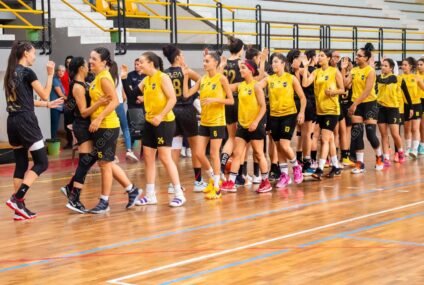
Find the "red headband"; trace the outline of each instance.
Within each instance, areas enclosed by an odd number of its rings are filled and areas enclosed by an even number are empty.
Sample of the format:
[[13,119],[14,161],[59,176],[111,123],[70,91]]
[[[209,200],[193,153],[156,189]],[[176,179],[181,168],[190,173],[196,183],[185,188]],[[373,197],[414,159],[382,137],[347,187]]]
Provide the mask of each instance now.
[[246,61],[244,61],[244,63],[249,70],[254,74],[255,74],[255,70],[253,66],[251,65]]

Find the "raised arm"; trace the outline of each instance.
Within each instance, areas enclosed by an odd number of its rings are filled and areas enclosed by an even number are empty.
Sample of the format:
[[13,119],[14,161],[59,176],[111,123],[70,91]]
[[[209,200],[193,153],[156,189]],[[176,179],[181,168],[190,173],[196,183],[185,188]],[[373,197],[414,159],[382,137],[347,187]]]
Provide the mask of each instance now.
[[33,81],[31,85],[35,92],[39,95],[42,100],[48,100],[51,92],[53,79],[54,71],[55,67],[55,63],[51,61],[48,61],[47,66],[47,75],[48,75],[46,84],[43,88],[40,81],[38,80]]

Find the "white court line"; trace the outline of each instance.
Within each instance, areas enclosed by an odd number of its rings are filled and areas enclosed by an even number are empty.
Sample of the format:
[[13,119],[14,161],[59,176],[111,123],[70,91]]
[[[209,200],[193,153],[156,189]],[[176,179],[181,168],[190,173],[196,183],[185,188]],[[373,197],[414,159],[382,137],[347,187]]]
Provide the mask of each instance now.
[[347,223],[367,218],[374,216],[383,214],[422,204],[424,204],[424,201],[423,201],[413,203],[389,209],[360,216],[348,219],[343,220],[333,223],[289,234],[266,240],[261,241],[231,249],[221,251],[214,253],[201,256],[181,261],[167,265],[154,268],[148,270],[125,276],[115,279],[106,281],[111,284],[128,285],[133,285],[135,284],[122,282],[121,280],[129,279],[172,268],[193,263],[238,251],[257,246],[301,235],[325,229]]

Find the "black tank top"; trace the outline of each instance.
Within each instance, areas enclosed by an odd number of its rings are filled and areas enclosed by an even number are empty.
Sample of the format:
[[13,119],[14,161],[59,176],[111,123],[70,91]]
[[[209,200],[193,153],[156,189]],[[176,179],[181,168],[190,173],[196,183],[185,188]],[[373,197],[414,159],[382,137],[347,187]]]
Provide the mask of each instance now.
[[[240,71],[239,66],[240,59],[236,59],[234,60],[227,60],[227,64],[224,70],[224,74],[227,78],[230,84],[243,82],[244,80],[241,75]],[[233,96],[237,96],[237,92],[235,92],[234,91]]]
[[[85,90],[85,94],[86,106],[89,107],[91,103],[91,99],[89,93],[89,84],[87,83],[82,82],[78,81],[73,81],[72,83],[71,81],[70,92],[71,94],[74,86],[74,84],[76,84],[81,85]],[[74,110],[74,117],[76,122],[81,123],[85,123],[89,125],[91,121],[90,118],[91,117],[83,118],[78,107],[77,105]],[[74,98],[75,102],[77,101]],[[74,96],[72,95],[71,95],[72,97]]]
[[[194,95],[187,99],[183,97],[183,89],[184,77],[183,72],[181,67],[170,67],[163,72],[167,74],[168,74],[171,80],[176,94],[177,100],[176,106],[177,105],[189,105],[193,104],[194,99]],[[189,88],[191,87],[191,83],[189,79]]]

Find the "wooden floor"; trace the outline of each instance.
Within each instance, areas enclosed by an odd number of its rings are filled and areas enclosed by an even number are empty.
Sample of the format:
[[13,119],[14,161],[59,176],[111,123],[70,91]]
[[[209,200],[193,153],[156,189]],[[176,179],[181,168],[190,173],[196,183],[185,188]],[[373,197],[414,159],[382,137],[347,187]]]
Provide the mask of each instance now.
[[[51,159],[49,172],[44,174],[27,195],[28,208],[39,213],[39,217],[31,221],[13,222],[11,212],[3,202],[0,208],[0,284],[238,284],[397,284],[414,285],[424,283],[424,157],[417,161],[409,161],[403,166],[397,165],[378,173],[373,170],[374,162],[367,163],[367,174],[354,176],[345,171],[341,177],[320,182],[308,182],[270,193],[259,195],[254,192],[254,187],[240,190],[235,194],[226,194],[220,201],[205,201],[203,195],[192,193],[192,172],[190,159],[183,159],[180,165],[182,180],[187,189],[187,205],[173,210],[168,206],[167,175],[162,167],[158,167],[159,205],[125,210],[126,194],[116,183],[111,200],[111,212],[106,215],[82,215],[73,213],[65,208],[66,201],[58,189],[69,180],[72,169],[70,159]],[[82,199],[89,208],[96,204],[99,193],[99,173],[95,171],[88,178]],[[0,166],[0,200],[5,202],[12,192],[13,165]],[[144,168],[142,163],[126,163],[122,157],[122,165],[134,182],[144,188]]]

